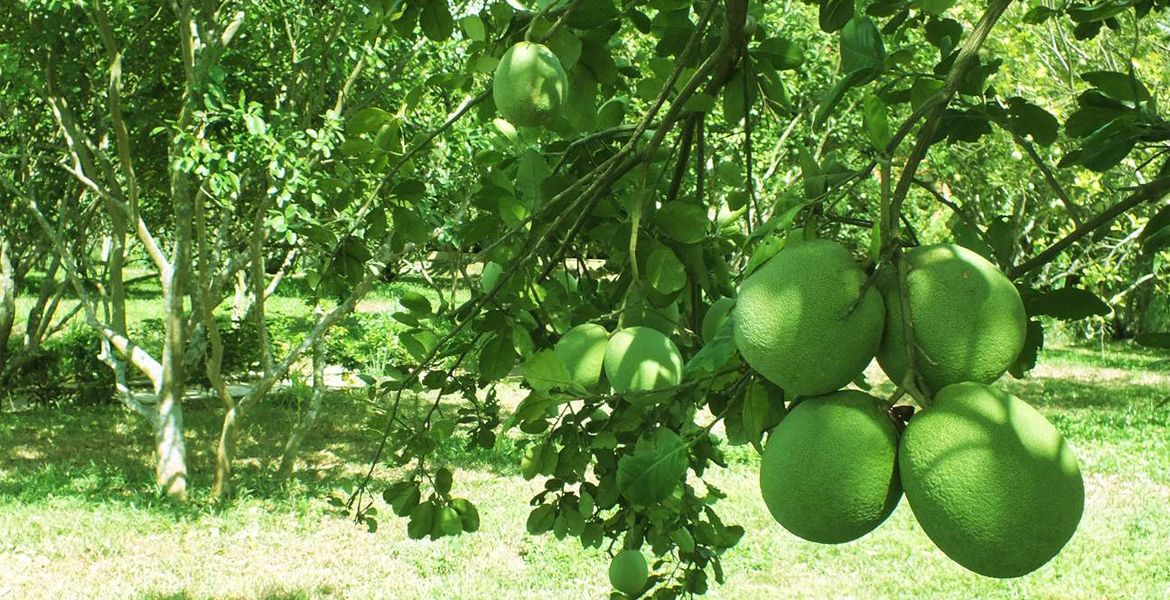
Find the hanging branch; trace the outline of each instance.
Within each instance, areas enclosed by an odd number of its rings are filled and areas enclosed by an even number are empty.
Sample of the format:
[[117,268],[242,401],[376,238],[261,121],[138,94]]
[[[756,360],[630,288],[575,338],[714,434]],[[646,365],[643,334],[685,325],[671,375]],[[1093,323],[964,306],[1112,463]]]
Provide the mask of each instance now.
[[1170,193],[1170,158],[1159,169],[1158,178],[1136,188],[1131,195],[1086,222],[1071,233],[1053,244],[1039,254],[1013,267],[1008,274],[1011,279],[1019,278],[1050,262],[1071,245],[1133,208],[1144,203],[1158,200]]

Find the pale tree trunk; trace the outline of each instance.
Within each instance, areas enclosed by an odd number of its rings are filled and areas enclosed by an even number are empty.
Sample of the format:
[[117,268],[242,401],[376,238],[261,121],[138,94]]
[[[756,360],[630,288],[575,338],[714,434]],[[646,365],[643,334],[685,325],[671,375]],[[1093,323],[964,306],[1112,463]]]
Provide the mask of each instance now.
[[[155,435],[158,458],[156,477],[158,485],[172,498],[182,501],[186,499],[187,480],[186,450],[183,432],[182,398],[184,391],[185,377],[183,359],[185,343],[183,328],[182,268],[173,266],[164,270],[162,278],[164,313],[164,347],[162,357],[162,374],[157,403],[158,419]],[[180,244],[176,242],[175,264],[179,266],[179,257],[187,254],[178,250]]]
[[7,347],[14,323],[15,313],[15,292],[16,278],[11,258],[12,250],[10,241],[7,238],[0,240],[0,374],[4,374],[7,361]]
[[[324,352],[324,334],[313,342],[312,357],[313,381],[313,390],[310,405],[302,418],[292,431],[286,443],[277,475],[277,480],[282,482],[291,475],[297,454],[307,434],[315,424],[320,412],[325,391],[324,374],[325,363]],[[324,313],[319,303],[315,311],[316,320],[320,320]]]

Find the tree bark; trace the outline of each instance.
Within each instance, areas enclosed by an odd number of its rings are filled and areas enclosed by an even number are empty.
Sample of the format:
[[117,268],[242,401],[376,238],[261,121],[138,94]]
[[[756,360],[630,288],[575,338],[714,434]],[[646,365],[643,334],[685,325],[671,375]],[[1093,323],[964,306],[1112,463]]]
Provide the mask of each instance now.
[[[312,353],[313,383],[313,391],[310,406],[290,435],[286,443],[277,475],[277,480],[282,483],[291,475],[297,454],[307,434],[315,424],[320,412],[325,391],[324,376],[324,334],[314,341]],[[318,305],[315,311],[316,320],[320,320],[324,313],[323,309]]]
[[7,360],[7,349],[14,322],[16,308],[15,303],[15,288],[16,284],[15,273],[11,258],[12,250],[10,241],[6,237],[0,241],[0,374],[4,373]]

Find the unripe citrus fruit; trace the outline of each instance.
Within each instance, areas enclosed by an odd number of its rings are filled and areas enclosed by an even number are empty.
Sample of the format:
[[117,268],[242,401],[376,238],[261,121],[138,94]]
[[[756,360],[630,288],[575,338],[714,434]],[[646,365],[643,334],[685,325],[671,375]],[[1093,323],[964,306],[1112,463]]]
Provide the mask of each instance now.
[[1055,556],[1072,536],[1083,513],[1084,487],[1076,456],[1061,434],[1041,414],[1019,398],[983,384],[967,382],[948,386],[937,392],[935,403],[912,418],[903,434],[899,450],[900,477],[911,508],[926,534],[942,551],[966,569],[991,577],[1016,577],[1035,570]]
[[553,350],[554,354],[564,362],[573,381],[592,393],[598,391],[603,362],[609,339],[608,333],[604,327],[596,324],[586,323],[572,328],[559,339]]
[[670,339],[655,329],[640,326],[623,329],[610,338],[604,358],[604,371],[614,389],[619,392],[645,392],[671,387],[679,384],[682,379],[682,358],[678,349]]
[[820,395],[840,389],[858,376],[873,358],[881,339],[885,311],[879,293],[870,288],[858,303],[866,276],[843,246],[831,240],[812,240],[789,245],[748,277],[741,287],[735,306],[735,338],[738,349],[748,364],[766,378],[792,395]]
[[[966,381],[993,383],[1015,362],[1023,346],[1026,332],[1026,317],[1024,307],[1016,288],[998,268],[974,252],[954,244],[938,244],[910,249],[903,257],[910,302],[910,313],[918,348],[915,363],[930,393],[948,385]],[[884,336],[877,357],[882,368],[893,382],[901,384],[908,368],[899,285],[896,273],[890,272],[877,281],[887,308]]]
[[527,42],[519,42],[506,51],[496,68],[493,80],[493,97],[499,111],[509,122],[519,126],[542,126],[560,107],[568,92],[567,76],[559,60],[553,52],[544,45]]
[[611,561],[608,572],[610,582],[613,588],[629,596],[633,596],[642,590],[648,578],[648,568],[647,563],[643,555],[639,550],[627,549],[616,554]]
[[764,449],[760,471],[760,491],[772,516],[788,531],[809,541],[833,544],[854,540],[873,530],[892,513],[901,495],[896,466],[897,432],[883,402],[862,392],[846,390],[803,400],[774,428]]

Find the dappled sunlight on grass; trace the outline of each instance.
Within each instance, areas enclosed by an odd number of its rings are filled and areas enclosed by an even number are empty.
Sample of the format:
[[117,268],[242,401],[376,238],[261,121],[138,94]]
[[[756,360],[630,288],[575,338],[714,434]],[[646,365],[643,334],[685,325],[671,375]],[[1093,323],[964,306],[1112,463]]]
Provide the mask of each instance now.
[[[317,428],[310,434],[292,481],[281,489],[272,479],[281,446],[295,418],[296,401],[264,403],[244,420],[236,475],[240,488],[235,500],[218,506],[206,501],[221,413],[213,404],[187,407],[194,503],[177,507],[160,498],[153,486],[152,436],[141,420],[113,406],[62,410],[37,409],[4,415],[0,425],[0,598],[6,590],[21,600],[72,598],[120,600],[318,600],[412,598],[516,600],[604,598],[608,593],[603,552],[583,549],[575,540],[525,534],[528,500],[542,489],[543,481],[519,477],[520,433],[502,436],[493,449],[467,449],[460,435],[445,440],[431,460],[455,471],[454,494],[477,503],[482,519],[481,532],[433,541],[406,539],[404,519],[395,518],[379,498],[381,527],[375,534],[333,513],[326,501],[332,490],[355,484],[365,471],[381,421],[373,407],[345,394],[330,394]],[[730,468],[711,470],[709,481],[730,496],[716,507],[725,521],[746,527],[744,541],[725,556],[726,585],[713,585],[708,597],[718,600],[774,600],[778,598],[919,598],[965,600],[970,598],[1161,599],[1170,595],[1170,558],[1164,553],[1170,522],[1170,407],[1156,408],[1156,401],[1167,393],[1167,379],[1141,380],[1161,377],[1145,355],[1122,353],[1081,364],[1079,352],[1056,351],[1031,377],[997,384],[1028,401],[1065,433],[1081,461],[1087,492],[1085,517],[1063,553],[1035,573],[1013,581],[982,578],[957,567],[929,542],[904,499],[888,521],[861,540],[838,546],[817,545],[794,538],[772,520],[759,496],[756,452],[749,444],[725,449]],[[1137,380],[1065,376],[1066,370],[1132,369]],[[381,466],[375,471],[375,494],[401,474]],[[876,395],[889,394],[888,381],[872,375]]]

